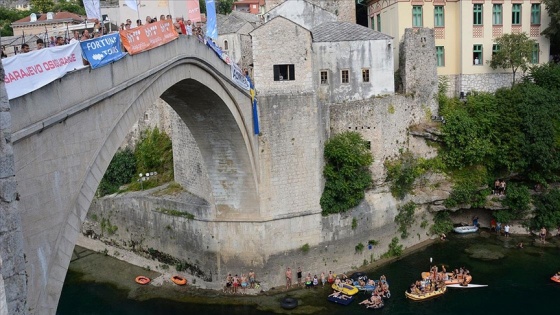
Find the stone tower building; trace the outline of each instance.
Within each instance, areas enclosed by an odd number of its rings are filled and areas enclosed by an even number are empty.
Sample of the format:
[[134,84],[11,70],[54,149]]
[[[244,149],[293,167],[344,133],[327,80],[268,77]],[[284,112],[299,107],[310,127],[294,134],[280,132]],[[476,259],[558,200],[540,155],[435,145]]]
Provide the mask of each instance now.
[[[334,14],[338,17],[338,22],[345,22],[356,23],[356,5],[354,0],[305,0],[316,5]],[[266,0],[266,11],[267,11],[286,1],[292,1],[290,0]]]
[[434,30],[427,28],[407,28],[400,44],[400,75],[402,82],[402,89],[405,94],[412,94],[423,97],[432,98],[437,92],[438,85],[437,76],[436,54]]

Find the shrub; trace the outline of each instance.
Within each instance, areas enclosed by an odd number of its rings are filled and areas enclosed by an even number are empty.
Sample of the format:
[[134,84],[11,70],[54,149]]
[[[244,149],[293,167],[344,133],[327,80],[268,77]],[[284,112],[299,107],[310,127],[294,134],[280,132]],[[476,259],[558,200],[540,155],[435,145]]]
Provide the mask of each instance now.
[[433,235],[439,235],[443,233],[446,233],[450,232],[453,228],[453,224],[450,218],[449,217],[449,213],[446,211],[440,211],[435,214],[434,219],[434,224],[431,226],[430,230]]
[[388,247],[390,247],[389,248],[388,252],[387,252],[380,257],[384,258],[397,257],[403,254],[403,245],[399,244],[399,241],[397,237],[394,237]]
[[357,253],[361,253],[363,251],[364,247],[365,247],[363,243],[359,242],[361,243],[359,243],[355,246],[355,250]]
[[356,229],[358,224],[357,225],[357,220],[354,216],[352,220],[352,226],[351,224],[352,230],[355,230]]
[[398,208],[398,213],[394,220],[399,225],[398,229],[401,233],[401,238],[407,238],[409,234],[408,233],[407,229],[411,227],[414,222],[414,213],[416,205],[411,201],[406,204]]
[[135,178],[136,172],[136,159],[131,149],[127,148],[126,149],[117,151],[117,152],[113,157],[98,187],[98,195],[101,196],[118,192],[120,186],[130,183],[131,179]]
[[344,212],[358,205],[365,196],[365,190],[371,186],[372,180],[369,168],[373,161],[373,158],[368,148],[368,144],[358,132],[345,132],[334,136],[325,143],[324,154],[326,163],[324,169],[323,174],[325,178],[325,187],[320,200],[323,215]]
[[308,243],[305,244],[300,248],[303,253],[308,253],[310,249],[310,247]]

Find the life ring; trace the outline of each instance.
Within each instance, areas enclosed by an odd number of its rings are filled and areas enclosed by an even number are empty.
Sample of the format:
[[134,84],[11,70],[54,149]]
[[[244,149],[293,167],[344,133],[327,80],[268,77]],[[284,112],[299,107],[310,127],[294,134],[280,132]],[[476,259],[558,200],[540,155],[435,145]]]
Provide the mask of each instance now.
[[390,298],[391,296],[391,294],[389,290],[386,295],[386,298]]
[[187,280],[181,276],[175,275],[176,276],[172,276],[171,279],[174,283],[181,286],[186,284],[187,282]]
[[147,284],[151,281],[150,278],[143,276],[139,276],[135,278],[135,282],[142,285],[146,285]]
[[288,310],[296,308],[298,306],[298,302],[297,299],[286,297],[281,302],[281,307]]

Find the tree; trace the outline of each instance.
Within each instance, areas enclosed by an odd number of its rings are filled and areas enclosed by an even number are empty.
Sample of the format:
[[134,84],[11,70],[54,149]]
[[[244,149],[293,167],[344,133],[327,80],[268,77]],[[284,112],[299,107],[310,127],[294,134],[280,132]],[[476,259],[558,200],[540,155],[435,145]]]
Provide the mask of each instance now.
[[30,11],[23,11],[17,10],[13,8],[0,7],[0,36],[13,36],[13,30],[11,26],[11,23],[30,15]]
[[520,68],[525,72],[528,68],[528,64],[530,63],[535,42],[534,40],[528,38],[526,33],[515,34],[505,34],[497,38],[496,42],[498,46],[498,51],[493,54],[492,59],[487,61],[492,69],[502,68],[503,69],[512,69],[512,87],[515,83],[515,78],[517,70]]
[[30,4],[34,12],[38,12],[42,13],[53,12],[53,10],[55,6],[55,4],[53,0],[30,0]]
[[344,212],[358,205],[364,198],[365,194],[365,190],[371,186],[372,182],[371,174],[369,168],[373,161],[372,154],[368,148],[368,144],[358,132],[344,132],[329,139],[325,145],[324,151],[324,155],[326,163],[323,173],[325,180],[325,187],[320,200],[323,215]]
[[216,3],[216,7],[217,13],[226,15],[232,12],[233,4],[234,0],[217,0]]
[[86,15],[85,8],[83,7],[83,3],[79,2],[69,2],[63,1],[55,4],[53,8],[53,12],[58,12],[62,11],[69,12],[81,15]]

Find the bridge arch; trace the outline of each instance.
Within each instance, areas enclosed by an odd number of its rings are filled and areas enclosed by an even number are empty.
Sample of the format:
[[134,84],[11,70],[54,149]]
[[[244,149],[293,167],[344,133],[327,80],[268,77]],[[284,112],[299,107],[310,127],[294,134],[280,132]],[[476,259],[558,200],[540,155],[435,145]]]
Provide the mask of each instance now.
[[[219,58],[196,40],[182,38],[176,42],[136,56],[128,57],[123,61],[87,74],[85,69],[74,73],[37,91],[12,101],[13,137],[16,171],[21,200],[20,205],[29,279],[28,305],[34,313],[54,314],[58,301],[74,245],[98,185],[114,154],[133,125],[160,96],[173,108],[187,125],[198,145],[207,171],[210,194],[205,196],[212,205],[204,220],[256,219],[260,216],[258,193],[258,175],[255,156],[256,148],[252,133],[250,96],[229,81],[229,70]],[[100,90],[110,80],[112,88]]]

